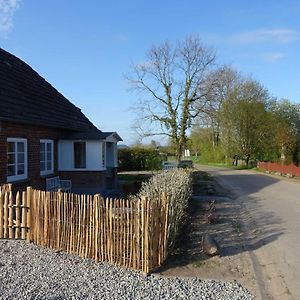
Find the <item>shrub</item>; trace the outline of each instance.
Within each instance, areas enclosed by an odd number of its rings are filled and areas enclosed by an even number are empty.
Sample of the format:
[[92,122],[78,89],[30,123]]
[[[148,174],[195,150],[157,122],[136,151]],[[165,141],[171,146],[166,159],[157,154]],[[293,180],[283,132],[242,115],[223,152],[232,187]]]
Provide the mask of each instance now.
[[119,149],[118,152],[118,169],[121,171],[131,171],[132,169],[132,154],[130,149]]
[[134,171],[153,170],[157,170],[161,169],[162,165],[162,159],[158,152],[153,149],[137,148],[133,148],[129,149],[120,149],[118,152],[119,171]]
[[202,146],[201,151],[200,158],[200,162],[205,163],[224,163],[225,161],[225,157],[224,152],[221,146],[216,146],[214,147],[210,146],[212,145],[206,144]]
[[192,192],[192,179],[191,172],[186,170],[180,169],[172,169],[170,170],[161,172],[155,175],[148,181],[143,183],[140,191],[137,196],[140,197],[145,196],[151,200],[155,201],[157,199],[164,193],[168,194],[169,200],[169,214],[168,243],[169,251],[174,246],[176,239],[180,229],[184,224],[187,210],[188,202]]

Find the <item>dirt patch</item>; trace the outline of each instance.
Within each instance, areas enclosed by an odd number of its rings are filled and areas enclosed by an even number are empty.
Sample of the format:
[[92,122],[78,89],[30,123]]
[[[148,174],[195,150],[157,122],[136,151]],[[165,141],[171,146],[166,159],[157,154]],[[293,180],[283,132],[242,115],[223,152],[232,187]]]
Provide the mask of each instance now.
[[[207,173],[198,171],[194,173],[193,196],[190,200],[189,207],[188,218],[187,222],[182,231],[176,248],[162,267],[158,272],[163,275],[170,276],[194,276],[206,279],[215,279],[227,281],[231,281],[235,280],[247,288],[255,295],[256,291],[255,280],[251,261],[248,253],[244,246],[243,229],[241,217],[242,214],[241,207],[237,201],[230,198],[229,193],[225,190]],[[221,256],[209,257],[202,250],[202,235],[209,234],[219,243],[221,250]],[[216,219],[215,223],[207,223],[206,216],[207,209],[212,201],[215,201],[215,215]]]

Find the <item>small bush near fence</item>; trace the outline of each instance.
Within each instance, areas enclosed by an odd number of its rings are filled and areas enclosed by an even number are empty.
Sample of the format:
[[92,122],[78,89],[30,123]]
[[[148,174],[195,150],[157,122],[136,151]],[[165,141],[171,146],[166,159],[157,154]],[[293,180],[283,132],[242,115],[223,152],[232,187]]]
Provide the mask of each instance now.
[[145,197],[155,202],[155,199],[159,199],[159,195],[162,193],[166,193],[169,198],[168,225],[168,246],[169,252],[174,245],[180,229],[184,223],[187,211],[188,201],[191,195],[192,191],[192,179],[191,172],[187,170],[179,169],[172,169],[157,174],[152,177],[148,182],[144,182],[140,191],[137,196],[138,198]]
[[155,149],[133,148],[129,149],[122,149],[118,150],[118,169],[121,171],[134,171],[153,170],[157,170],[161,169],[162,165],[162,158],[159,154]]

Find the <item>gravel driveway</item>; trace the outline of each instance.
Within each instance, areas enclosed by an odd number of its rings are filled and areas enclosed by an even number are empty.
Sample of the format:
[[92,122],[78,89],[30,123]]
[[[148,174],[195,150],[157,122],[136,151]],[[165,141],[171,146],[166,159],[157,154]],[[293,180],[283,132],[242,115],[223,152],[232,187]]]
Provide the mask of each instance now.
[[153,275],[146,277],[136,272],[121,268],[111,266],[107,264],[97,264],[90,260],[36,246],[23,241],[14,241],[0,240],[0,299],[116,299],[227,299],[254,299],[246,289],[236,283],[228,283],[211,280],[202,280],[194,278],[170,278]]

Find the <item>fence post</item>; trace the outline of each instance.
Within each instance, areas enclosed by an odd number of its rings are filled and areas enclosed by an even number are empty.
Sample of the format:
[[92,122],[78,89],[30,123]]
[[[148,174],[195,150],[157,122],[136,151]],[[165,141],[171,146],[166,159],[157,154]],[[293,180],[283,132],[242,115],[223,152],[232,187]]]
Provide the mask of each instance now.
[[146,203],[145,201],[146,208],[145,212],[146,222],[146,226],[145,230],[146,236],[145,241],[146,239],[146,273],[147,275],[150,271],[150,241],[149,243],[150,237],[150,232],[149,234],[150,226],[150,219],[151,215],[150,208],[150,199],[148,198],[146,198]]
[[1,190],[0,188],[0,238],[3,238],[3,221],[4,217],[3,212],[4,196],[4,190]]
[[5,192],[4,195],[4,224],[3,226],[4,230],[4,236],[2,237],[7,238],[8,238],[8,192]]
[[164,202],[165,214],[165,219],[164,238],[164,248],[163,261],[167,258],[168,252],[168,238],[169,214],[169,195],[165,193],[163,195]]
[[[99,240],[98,242],[99,232],[99,199],[100,195],[99,194],[95,194],[93,198],[94,208],[95,227],[94,228],[94,235],[93,237],[95,241],[94,246],[95,255],[94,256],[95,262],[98,263],[99,261],[99,250],[98,246]],[[101,223],[104,220],[100,220]]]
[[26,234],[26,239],[27,241],[31,241],[31,234],[30,232],[31,228],[30,224],[31,225],[30,215],[31,215],[30,209],[32,196],[32,187],[30,186],[28,186],[26,190],[26,217],[27,221],[25,225],[27,227]]
[[13,217],[13,197],[12,192],[9,192],[9,217],[8,221],[9,231],[9,239],[10,239],[14,238],[14,234]]
[[142,262],[142,270],[146,276],[149,272],[149,251],[148,246],[149,248],[149,243],[148,239],[149,239],[148,231],[149,229],[148,218],[147,214],[149,214],[148,207],[147,202],[148,204],[148,199],[146,196],[142,196],[141,199],[141,219],[142,225],[141,223],[142,233],[142,239],[141,248],[142,254],[141,252]]
[[20,192],[17,192],[16,197],[16,201],[15,220],[16,224],[15,222],[16,229],[15,227],[15,239],[19,239],[20,237],[20,232],[21,232],[20,228],[21,224],[20,220],[21,214],[21,209],[20,196]]

